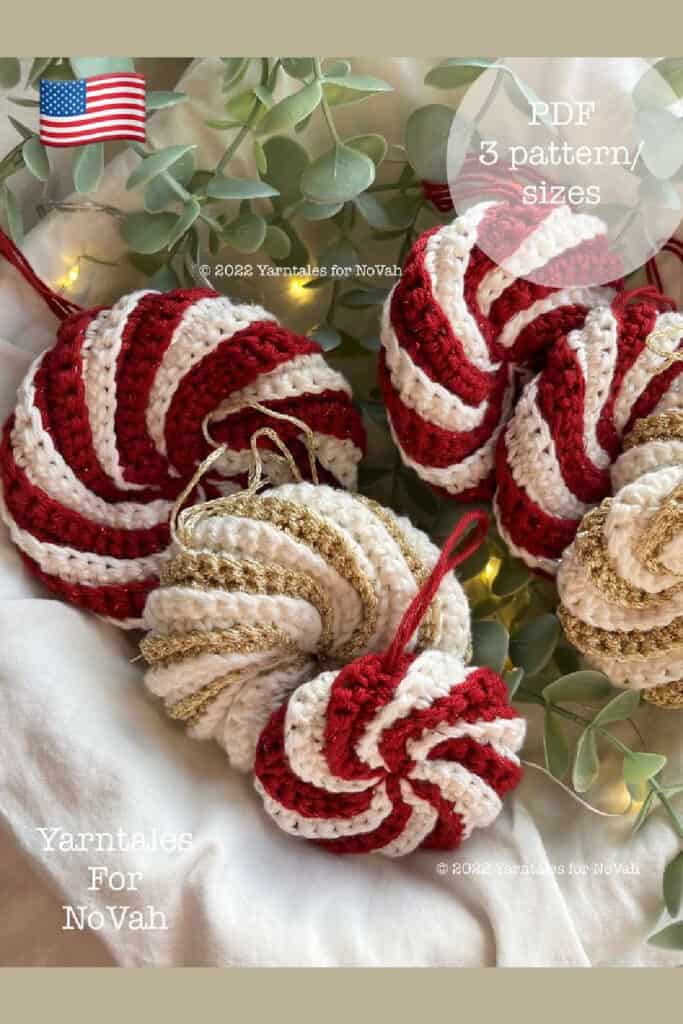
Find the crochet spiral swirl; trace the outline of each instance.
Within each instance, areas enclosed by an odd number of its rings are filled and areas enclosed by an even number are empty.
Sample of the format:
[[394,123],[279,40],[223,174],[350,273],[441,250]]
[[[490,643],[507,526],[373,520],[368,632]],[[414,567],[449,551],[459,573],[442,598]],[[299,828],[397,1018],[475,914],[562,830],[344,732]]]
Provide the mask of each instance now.
[[646,691],[646,695],[658,704],[683,704],[683,412],[670,409],[637,421],[624,442],[624,450],[611,468],[614,494],[584,516],[575,539],[563,556],[557,578],[561,602],[559,614],[567,637],[586,655],[589,662],[606,673],[617,684]]
[[[124,627],[140,627],[144,604],[170,554],[168,522],[172,504],[210,448],[202,427],[210,417],[212,438],[227,447],[204,491],[209,495],[240,488],[248,470],[250,438],[266,421],[253,402],[299,418],[314,431],[321,478],[350,488],[356,484],[356,467],[364,449],[364,432],[344,377],[328,368],[316,343],[283,328],[259,306],[236,304],[208,289],[166,292],[142,291],[123,297],[112,308],[67,312],[54,346],[35,361],[20,388],[15,412],[5,426],[0,456],[3,516],[28,568],[57,594]],[[291,422],[266,420],[285,441],[304,474],[309,470],[298,429]]]
[[[448,225],[424,234],[415,244],[406,261],[401,278],[384,305],[381,330],[380,381],[393,434],[404,462],[435,489],[465,500],[492,496],[494,488],[494,454],[496,441],[510,415],[518,373],[534,366],[536,357],[559,336],[583,325],[588,310],[611,300],[614,289],[589,287],[558,288],[524,279],[543,267],[543,280],[560,283],[571,267],[572,280],[592,281],[591,268],[608,266],[606,228],[597,218],[573,213],[569,208],[525,208],[498,202],[484,202],[475,206]],[[505,269],[495,264],[484,251],[490,238],[505,255]]]
[[683,401],[683,364],[674,357],[683,344],[683,316],[673,311],[662,312],[657,306],[674,304],[660,296],[632,293],[623,293],[610,304],[590,310],[582,327],[559,336],[548,353],[545,369],[526,386],[499,441],[496,454],[496,483],[495,509],[499,530],[512,552],[532,567],[554,575],[563,551],[572,542],[583,514],[612,492],[610,469],[622,450],[622,440],[639,418],[681,408]]
[[[439,557],[439,550],[410,521],[367,499],[327,486],[303,482],[277,486],[264,493],[237,494],[185,510],[179,517],[179,551],[161,570],[161,586],[148,596],[144,621],[149,632],[140,647],[149,665],[145,683],[152,693],[163,699],[168,715],[185,723],[191,736],[200,739],[214,738],[225,749],[233,766],[245,772],[253,767],[257,738],[268,718],[296,686],[319,676],[321,662],[337,665],[389,645],[404,612]],[[470,647],[469,607],[459,583],[451,573],[423,620],[414,642],[418,646],[465,657]]]
[[[488,518],[481,510],[467,513],[453,530],[431,572],[405,610],[391,642],[383,653],[363,655],[341,669],[327,671],[300,687],[272,717],[259,738],[255,762],[255,784],[267,811],[280,827],[291,834],[315,840],[337,854],[377,852],[390,856],[405,855],[419,846],[452,850],[476,828],[489,826],[501,811],[501,796],[517,784],[522,774],[517,753],[523,742],[525,725],[509,704],[506,683],[491,669],[466,667],[460,655],[430,648],[420,653],[408,652],[409,644],[443,582],[451,577],[451,570],[478,548],[488,529]],[[462,547],[460,542],[472,524],[475,529]]]
[[398,665],[388,670],[381,655],[367,655],[337,672],[327,672],[297,689],[286,705],[274,714],[260,738],[256,755],[255,784],[267,811],[280,827],[292,835],[315,840],[335,853],[381,853],[388,856],[402,856],[421,846],[436,849],[454,849],[476,829],[491,825],[501,810],[501,797],[518,784],[522,773],[516,753],[523,743],[525,723],[509,705],[504,681],[489,669],[467,667],[454,655],[433,650],[403,657]]

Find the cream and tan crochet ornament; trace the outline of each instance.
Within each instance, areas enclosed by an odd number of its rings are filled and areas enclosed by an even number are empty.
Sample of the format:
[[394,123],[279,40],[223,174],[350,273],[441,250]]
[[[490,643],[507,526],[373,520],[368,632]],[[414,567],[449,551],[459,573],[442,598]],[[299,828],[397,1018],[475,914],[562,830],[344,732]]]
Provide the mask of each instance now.
[[[318,675],[321,664],[340,666],[361,655],[387,647],[407,607],[439,557],[439,550],[409,520],[366,498],[317,483],[313,434],[300,424],[310,443],[312,484],[303,481],[285,446],[272,435],[297,482],[276,486],[262,493],[260,439],[267,427],[252,436],[254,470],[247,490],[182,510],[172,523],[177,553],[161,569],[160,587],[148,597],[143,617],[149,633],[140,646],[147,663],[146,686],[163,701],[170,716],[185,722],[193,738],[215,738],[225,749],[233,766],[245,772],[252,767],[258,734],[272,712],[297,685]],[[451,573],[422,623],[413,645],[466,657],[471,646],[468,600],[455,577]],[[219,447],[197,472],[203,474],[223,455]],[[180,496],[180,507],[197,480]],[[269,474],[276,459],[270,454]]]
[[616,684],[642,690],[645,698],[659,705],[683,707],[683,411],[670,409],[637,421],[624,443],[624,450],[611,469],[613,495],[584,516],[574,542],[563,555],[557,579],[561,601],[560,616],[567,638]]

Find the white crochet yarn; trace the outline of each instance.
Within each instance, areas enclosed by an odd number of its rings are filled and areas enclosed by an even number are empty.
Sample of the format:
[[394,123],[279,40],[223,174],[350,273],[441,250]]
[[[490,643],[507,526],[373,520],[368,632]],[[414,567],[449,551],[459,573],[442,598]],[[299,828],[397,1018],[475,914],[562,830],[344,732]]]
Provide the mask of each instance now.
[[[232,764],[244,772],[252,767],[257,738],[272,711],[296,685],[320,673],[320,656],[329,663],[342,663],[365,653],[388,648],[404,612],[439,555],[438,549],[406,519],[347,492],[303,482],[275,487],[250,501],[263,511],[262,517],[229,504],[218,514],[199,519],[192,527],[192,553],[258,567],[267,575],[273,567],[281,572],[276,585],[282,592],[249,591],[198,576],[186,582],[167,582],[150,594],[145,609],[145,624],[155,644],[180,641],[181,657],[151,657],[144,641],[142,650],[150,663],[146,676],[147,687],[163,700],[172,715],[179,702],[197,699],[198,712],[186,717],[190,734],[199,739],[215,738],[227,752]],[[469,610],[465,594],[452,573],[444,581],[434,602],[428,642],[431,649],[467,658],[470,645]],[[236,631],[237,642],[227,650],[184,647],[184,639],[215,631]],[[295,524],[299,514],[314,514],[319,530],[313,537],[305,527],[295,536],[276,522],[269,510],[285,508],[285,518]],[[320,609],[300,588],[302,578],[329,606],[331,634],[328,650],[320,651],[324,626]],[[266,631],[253,650],[239,649],[245,627]],[[224,677],[232,679],[217,694],[202,702],[202,691]],[[338,557],[330,557],[320,545],[320,537],[331,538]],[[411,645],[422,642],[419,630]]]
[[[646,564],[643,552],[661,515],[676,514],[673,495],[683,484],[683,451],[679,428],[668,437],[656,436],[626,449],[612,468],[612,478],[617,491],[608,504],[602,527],[593,512],[581,524],[575,541],[564,553],[556,580],[561,601],[560,614],[569,637],[584,653],[589,663],[607,674],[614,683],[636,689],[656,687],[683,679],[683,531],[675,522],[673,536],[665,537],[656,554],[657,571]],[[635,429],[662,424],[657,433],[665,433],[668,425],[655,415],[636,424]]]

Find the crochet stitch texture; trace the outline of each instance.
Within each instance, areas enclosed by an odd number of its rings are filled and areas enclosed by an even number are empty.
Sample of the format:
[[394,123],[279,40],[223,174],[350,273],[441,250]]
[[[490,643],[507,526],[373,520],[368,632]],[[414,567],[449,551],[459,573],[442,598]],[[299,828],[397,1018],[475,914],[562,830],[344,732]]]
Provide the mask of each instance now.
[[168,519],[174,501],[210,448],[202,426],[211,417],[211,437],[228,448],[203,488],[209,496],[240,488],[250,464],[249,439],[266,422],[285,440],[303,474],[309,472],[305,448],[294,423],[269,420],[247,406],[254,401],[301,420],[313,429],[322,479],[354,488],[357,464],[365,448],[364,430],[345,379],[326,365],[318,345],[281,327],[272,316],[258,306],[237,304],[205,288],[167,292],[140,291],[123,297],[113,307],[71,312],[59,327],[55,345],[34,362],[19,390],[15,412],[5,425],[0,455],[3,517],[28,568],[59,596],[127,628],[141,626],[144,603],[169,555]]

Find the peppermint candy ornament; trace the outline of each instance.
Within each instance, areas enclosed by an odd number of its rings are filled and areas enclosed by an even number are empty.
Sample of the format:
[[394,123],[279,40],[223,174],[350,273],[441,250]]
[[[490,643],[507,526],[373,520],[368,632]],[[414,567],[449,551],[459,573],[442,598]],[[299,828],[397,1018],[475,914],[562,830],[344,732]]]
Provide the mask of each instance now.
[[561,600],[559,615],[568,639],[585,654],[590,664],[605,672],[615,684],[643,690],[645,698],[666,706],[683,706],[683,467],[683,412],[679,410],[659,413],[637,421],[624,443],[624,451],[612,468],[614,495],[584,516],[573,544],[564,553],[558,574],[558,588]]
[[[245,772],[253,767],[257,737],[269,716],[299,683],[317,678],[323,664],[343,664],[360,655],[387,647],[405,610],[438,559],[438,549],[406,519],[361,496],[303,482],[278,486],[260,494],[261,453],[256,451],[255,472],[247,491],[182,510],[175,528],[178,552],[161,570],[161,586],[148,596],[144,618],[148,633],[140,647],[149,667],[144,680],[150,692],[163,699],[168,715],[185,723],[192,738],[217,740],[226,751],[233,766]],[[428,647],[463,658],[470,646],[469,608],[459,582],[451,575],[425,617],[415,640],[419,650]],[[220,448],[198,472],[209,471],[212,460],[221,458]]]
[[357,464],[364,449],[364,431],[344,377],[327,367],[318,344],[285,329],[261,307],[235,303],[207,289],[134,292],[105,309],[81,310],[59,298],[37,279],[14,246],[5,237],[0,248],[62,319],[54,346],[35,360],[19,390],[15,412],[5,425],[0,455],[3,518],[30,571],[61,597],[125,628],[141,627],[143,606],[170,554],[168,522],[173,503],[210,449],[203,426],[211,418],[213,436],[224,445],[223,457],[205,486],[209,495],[239,489],[250,463],[249,438],[268,418],[268,409],[282,416],[275,425],[306,473],[308,465],[300,427],[292,427],[292,413],[314,433],[323,479],[354,488]]
[[563,551],[571,543],[584,513],[612,492],[610,469],[621,452],[622,440],[639,418],[681,407],[683,403],[683,363],[673,358],[682,347],[683,315],[672,311],[676,304],[650,288],[619,295],[611,304],[590,310],[582,327],[560,336],[549,350],[545,369],[527,385],[497,445],[495,513],[500,532],[512,552],[534,568],[554,575]]
[[[434,569],[404,614],[390,647],[383,654],[368,654],[339,669],[333,669],[298,687],[286,703],[272,715],[257,744],[254,783],[271,818],[289,834],[315,840],[334,853],[379,853],[398,857],[419,848],[454,849],[476,829],[490,825],[501,811],[501,797],[520,782],[521,770],[517,753],[524,739],[524,722],[509,705],[505,682],[490,669],[467,667],[459,655],[434,649],[407,654],[407,645],[446,574],[478,547],[487,530],[487,517],[481,512],[465,516],[449,539]],[[456,556],[453,550],[472,521],[477,523],[477,532]]]
[[[545,280],[561,282],[565,275],[591,282],[593,268],[608,265],[606,227],[598,218],[575,214],[567,207],[525,207],[507,202],[486,202],[476,205],[448,225],[423,234],[409,254],[400,279],[385,304],[382,317],[379,375],[392,433],[404,462],[435,489],[465,500],[492,496],[496,440],[511,414],[517,372],[533,365],[536,356],[559,335],[583,324],[588,309],[611,300],[615,289],[580,286],[560,289],[523,279],[543,267]],[[481,246],[490,250],[492,240],[505,257],[505,269],[493,262]]]

